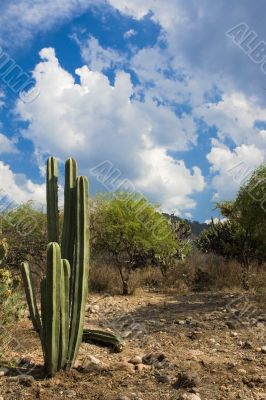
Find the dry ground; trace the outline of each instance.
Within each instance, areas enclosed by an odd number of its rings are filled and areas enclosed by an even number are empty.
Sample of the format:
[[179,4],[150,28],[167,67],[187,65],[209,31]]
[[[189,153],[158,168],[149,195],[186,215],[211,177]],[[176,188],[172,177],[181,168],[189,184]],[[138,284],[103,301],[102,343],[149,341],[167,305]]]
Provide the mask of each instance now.
[[[238,294],[218,293],[193,293],[184,295],[142,292],[137,295],[125,298],[121,296],[91,296],[87,311],[86,325],[120,332],[125,338],[125,347],[121,353],[115,353],[107,349],[83,342],[76,368],[69,373],[63,372],[51,379],[45,379],[42,374],[42,357],[37,335],[32,331],[30,320],[26,319],[20,322],[15,328],[6,358],[10,368],[8,375],[0,378],[0,399],[8,400],[25,399],[67,399],[138,400],[181,399],[184,393],[196,392],[201,400],[259,400],[266,399],[266,354],[262,354],[261,347],[266,345],[265,329],[266,319],[263,301],[259,303]],[[143,363],[134,365],[128,361],[139,363],[144,355],[153,355],[145,359]],[[17,378],[22,373],[26,373],[34,378]],[[25,364],[18,367],[18,362],[22,357]]]

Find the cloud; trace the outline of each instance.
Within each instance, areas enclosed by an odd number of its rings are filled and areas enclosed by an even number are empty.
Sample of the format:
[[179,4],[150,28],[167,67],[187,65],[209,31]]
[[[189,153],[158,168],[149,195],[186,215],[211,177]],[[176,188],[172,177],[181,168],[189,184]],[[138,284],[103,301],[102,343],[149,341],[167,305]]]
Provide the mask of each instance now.
[[217,200],[221,199],[226,200],[232,198],[237,191],[240,185],[244,184],[251,175],[255,168],[264,162],[264,154],[263,150],[258,148],[254,145],[247,145],[243,144],[231,150],[226,146],[215,140],[213,140],[213,146],[210,152],[207,156],[208,160],[211,164],[211,168],[214,175],[212,182],[212,185],[215,190],[214,199]]
[[[79,15],[93,5],[94,1],[86,0],[57,0],[15,0],[11,2],[7,0],[1,1],[0,10],[0,45],[7,47],[11,46],[13,47],[20,46],[24,44],[39,32],[46,31],[72,17]],[[102,3],[101,1],[98,5]]]
[[249,144],[252,143],[256,144],[257,146],[266,150],[266,144],[264,132],[256,127],[256,121],[266,121],[266,109],[258,104],[258,100],[254,97],[249,98],[243,93],[234,91],[228,92],[224,94],[219,102],[205,104],[199,107],[194,112],[201,117],[203,117],[207,124],[211,126],[216,126],[220,140],[231,139],[235,144],[239,145],[243,143]]
[[[45,203],[45,184],[40,185],[34,183],[30,180],[26,178],[24,174],[16,174],[11,170],[10,166],[5,164],[0,160],[0,173],[1,179],[0,190],[1,200],[6,196],[13,201],[15,205],[21,204],[26,202],[30,200],[43,204]],[[5,206],[3,203],[1,207]]]
[[40,95],[33,103],[18,102],[17,109],[21,119],[28,122],[28,128],[23,131],[23,136],[32,141],[38,154],[54,154],[62,160],[72,155],[78,159],[82,172],[88,174],[89,169],[106,160],[110,161],[128,179],[146,194],[156,197],[156,202],[162,202],[163,207],[179,209],[196,207],[192,198],[194,193],[204,189],[204,179],[199,168],[195,167],[190,171],[182,161],[178,162],[168,154],[169,150],[181,151],[187,150],[195,139],[195,126],[192,118],[188,116],[179,118],[171,109],[150,99],[145,101],[134,98],[134,90],[129,74],[118,70],[116,74],[114,85],[110,84],[107,77],[99,71],[92,71],[86,65],[76,70],[77,76],[73,76],[61,67],[53,49],[47,48],[39,52],[42,60],[35,68],[33,73]]
[[150,0],[108,0],[111,5],[122,13],[129,15],[137,19],[141,19],[148,14],[151,13],[153,14],[153,19],[158,22],[166,29],[170,29],[174,24],[178,24],[180,19],[184,18],[183,17],[181,8],[176,0],[169,0],[166,2],[163,0],[156,0],[158,1]]
[[137,33],[134,29],[130,29],[122,36],[126,39],[128,39],[136,35]]
[[125,63],[125,57],[121,55],[116,51],[110,48],[104,48],[100,46],[99,41],[94,37],[90,35],[86,41],[80,41],[77,35],[72,36],[76,42],[80,47],[81,51],[81,55],[83,59],[92,70],[97,71],[103,71],[110,68],[117,68],[121,66]]
[[179,213],[183,210],[195,208],[196,202],[189,196],[194,192],[201,192],[205,186],[205,182],[200,170],[198,167],[194,167],[192,171],[188,170],[182,160],[176,160],[166,154],[165,149],[161,148],[145,149],[141,154],[142,163],[145,173],[136,182],[136,186],[142,191],[148,194],[151,198],[156,199],[160,198],[164,206],[165,211],[171,212],[176,209]]
[[1,133],[0,134],[0,154],[7,153],[17,153],[17,150],[14,141],[11,140]]

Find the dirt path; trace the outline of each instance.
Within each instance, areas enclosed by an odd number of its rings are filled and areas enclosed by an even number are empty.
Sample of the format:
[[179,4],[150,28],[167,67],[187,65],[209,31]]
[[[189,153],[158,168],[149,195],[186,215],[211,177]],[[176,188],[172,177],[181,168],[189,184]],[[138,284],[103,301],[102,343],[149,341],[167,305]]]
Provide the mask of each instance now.
[[[13,362],[13,370],[9,370],[9,376],[0,378],[0,400],[33,399],[60,399],[145,400],[169,399],[214,400],[266,400],[266,356],[261,349],[266,343],[265,329],[266,323],[265,311],[259,306],[243,296],[228,294],[190,294],[183,296],[172,294],[150,293],[143,292],[139,295],[126,298],[119,296],[92,296],[87,311],[86,326],[108,329],[121,333],[125,339],[125,347],[122,353],[113,353],[108,349],[83,342],[76,368],[68,374],[64,372],[51,379],[42,379],[42,369],[35,364],[42,364],[42,359],[38,336],[32,331],[29,319],[21,321],[16,328],[7,362]],[[32,369],[29,377],[18,378],[18,371],[28,373]],[[17,366],[17,360],[22,358],[25,365]]]

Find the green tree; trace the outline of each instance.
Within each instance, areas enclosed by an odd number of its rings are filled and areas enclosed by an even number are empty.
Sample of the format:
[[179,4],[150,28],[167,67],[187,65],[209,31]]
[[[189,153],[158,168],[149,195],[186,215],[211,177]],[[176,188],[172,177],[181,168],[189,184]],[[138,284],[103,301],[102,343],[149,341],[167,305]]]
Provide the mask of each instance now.
[[12,209],[0,214],[1,230],[1,236],[7,239],[9,250],[4,261],[9,268],[18,269],[19,265],[24,261],[30,262],[33,266],[32,271],[37,279],[43,275],[46,259],[46,243],[47,229],[46,214],[40,211],[36,210],[31,202],[30,202],[13,209]]
[[158,260],[165,260],[175,256],[178,250],[179,243],[176,239],[170,223],[159,211],[157,206],[152,205],[143,197],[138,195],[126,193],[116,193],[112,194],[100,195],[93,201],[91,208],[91,228],[92,246],[93,254],[97,254],[105,252],[109,258],[111,257],[114,264],[118,269],[122,282],[124,295],[129,294],[129,280],[131,272],[136,268],[142,267],[156,258]]
[[255,260],[261,263],[266,260],[266,166],[263,165],[256,169],[249,180],[241,187],[234,201],[228,201],[217,203],[217,208],[219,208],[222,216],[228,219],[224,222],[212,223],[210,229],[203,231],[197,242],[197,247],[206,252],[213,252],[229,258],[234,258],[241,264],[242,274],[242,280],[244,289],[249,290],[249,273],[251,261]]

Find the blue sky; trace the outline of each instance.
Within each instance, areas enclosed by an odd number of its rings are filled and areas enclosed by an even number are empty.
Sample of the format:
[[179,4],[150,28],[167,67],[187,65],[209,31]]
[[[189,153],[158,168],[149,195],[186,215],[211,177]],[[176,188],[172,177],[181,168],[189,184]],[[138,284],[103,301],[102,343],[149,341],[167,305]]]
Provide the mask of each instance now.
[[[95,2],[88,0],[38,0],[1,1],[0,10],[0,171],[0,186],[8,195],[19,203],[31,200],[42,203],[45,198],[44,172],[45,159],[52,154],[58,158],[63,172],[63,160],[73,155],[78,161],[81,173],[89,176],[91,194],[110,189],[101,175],[91,172],[105,164],[110,167],[109,174],[115,173],[117,177],[111,188],[128,188],[142,193],[152,201],[161,204],[163,210],[203,222],[216,214],[213,208],[214,201],[232,199],[240,186],[254,169],[265,161],[266,139],[266,44],[265,25],[262,16],[266,12],[264,0],[257,0],[255,8],[251,0],[240,1],[182,0],[101,0]],[[28,86],[19,90],[19,74],[23,74]],[[16,88],[8,80],[18,79]]]

